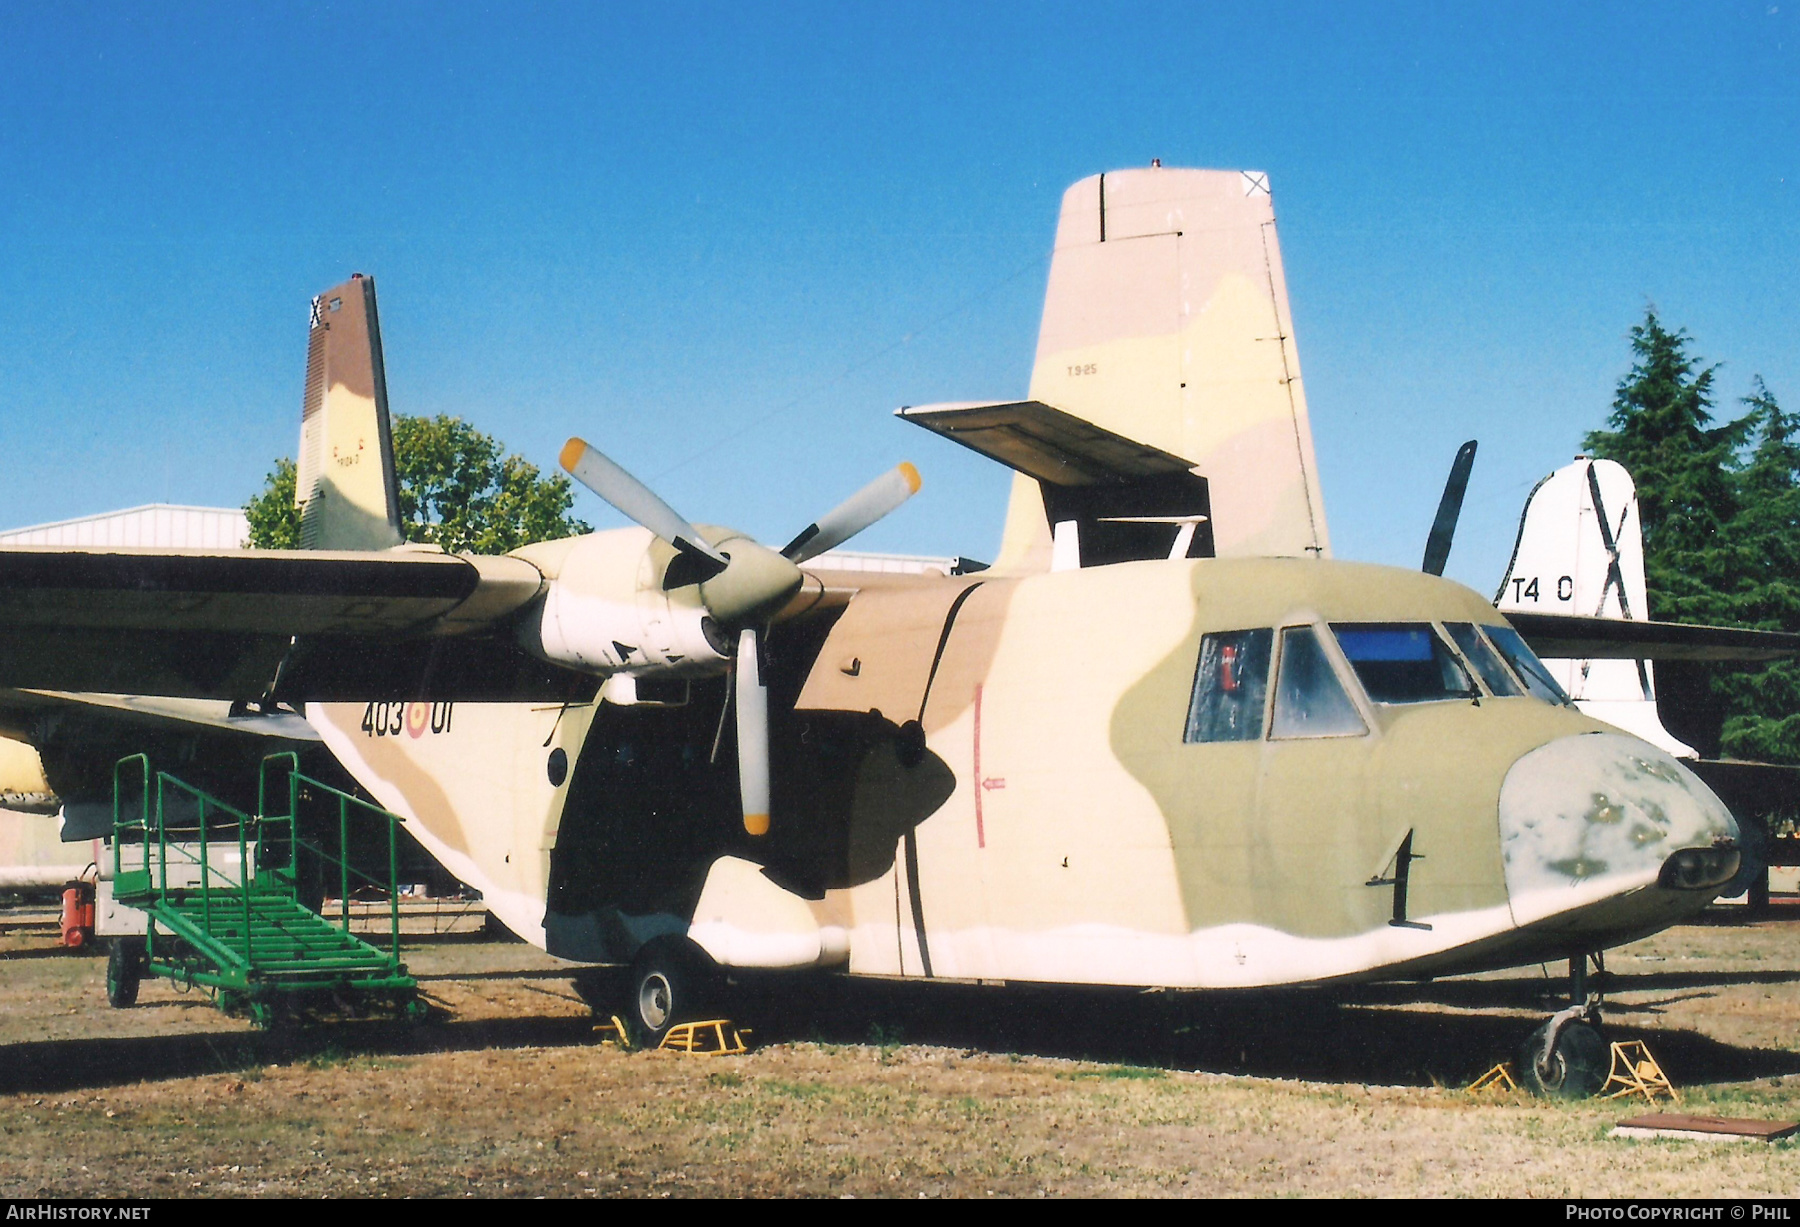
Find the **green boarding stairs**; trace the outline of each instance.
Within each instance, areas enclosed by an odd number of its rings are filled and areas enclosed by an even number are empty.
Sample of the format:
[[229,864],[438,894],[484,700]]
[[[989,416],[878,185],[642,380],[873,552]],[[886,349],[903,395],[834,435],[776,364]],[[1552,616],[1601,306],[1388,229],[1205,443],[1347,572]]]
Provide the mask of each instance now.
[[[135,999],[136,977],[147,974],[212,990],[218,1005],[229,1013],[246,1013],[262,1027],[327,1003],[339,1011],[384,1007],[416,1019],[427,1011],[400,957],[396,832],[398,816],[300,773],[296,755],[286,752],[263,760],[258,784],[259,815],[248,815],[164,772],[155,771],[142,753],[118,761],[114,774],[113,890],[117,901],[148,913],[147,936],[123,968],[109,968],[109,996],[117,976],[133,977],[125,999]],[[384,891],[390,903],[390,934],[384,950],[350,933],[353,878]],[[347,854],[352,816],[386,823],[388,881],[379,881],[349,865]],[[300,900],[301,853],[336,876],[342,918],[330,921]],[[300,836],[297,827],[302,799],[337,808],[339,844],[337,856]]]

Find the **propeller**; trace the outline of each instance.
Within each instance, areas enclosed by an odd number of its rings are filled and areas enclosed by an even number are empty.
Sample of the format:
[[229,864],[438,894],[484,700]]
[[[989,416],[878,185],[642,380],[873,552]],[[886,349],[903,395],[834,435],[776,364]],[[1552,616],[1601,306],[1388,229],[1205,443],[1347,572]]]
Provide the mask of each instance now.
[[701,602],[713,617],[738,629],[733,699],[736,716],[740,793],[745,831],[755,838],[766,834],[770,826],[770,779],[768,689],[762,682],[758,623],[796,591],[803,580],[798,565],[853,537],[900,506],[922,486],[916,467],[905,462],[862,488],[800,533],[778,553],[742,536],[727,537],[728,553],[704,539],[694,526],[631,474],[581,439],[572,437],[563,448],[559,462],[571,476],[677,551],[662,580],[665,591],[698,583]]
[[839,545],[896,509],[921,488],[921,477],[912,463],[903,462],[892,470],[871,482],[801,532],[781,550],[782,555],[797,564],[806,561]]
[[711,578],[727,569],[727,560],[669,505],[635,477],[580,438],[570,438],[560,454],[560,465],[570,474],[633,521],[646,528],[673,547],[685,565],[677,578],[673,564],[664,580],[665,590]]
[[1425,573],[1441,576],[1447,562],[1477,448],[1477,440],[1469,440],[1460,447],[1454,460],[1426,546],[1422,567]]
[[758,634],[754,628],[745,628],[740,634],[735,673],[735,700],[737,715],[740,796],[745,831],[752,836],[762,836],[768,831],[770,823],[770,780],[768,734],[768,689],[762,682]]

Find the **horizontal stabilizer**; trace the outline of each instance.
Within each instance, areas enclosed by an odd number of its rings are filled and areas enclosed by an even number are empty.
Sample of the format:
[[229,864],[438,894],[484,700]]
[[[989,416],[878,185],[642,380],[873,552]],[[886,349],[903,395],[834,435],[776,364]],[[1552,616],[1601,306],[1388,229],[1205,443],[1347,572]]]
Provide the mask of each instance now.
[[1210,557],[1214,553],[1208,482],[1184,459],[1125,437],[1037,400],[1013,402],[970,402],[902,408],[898,415],[1038,480],[1046,524],[1063,535],[1072,565],[1085,566],[1175,556]]
[[1030,400],[1014,402],[960,402],[901,408],[897,415],[1040,481],[1059,486],[1115,484],[1192,469],[1191,463],[1160,449],[1139,443],[1042,402]]
[[1800,656],[1800,634],[1690,624],[1624,620],[1615,618],[1526,612],[1508,608],[1502,611],[1538,655],[1546,658],[1717,661],[1766,661]]

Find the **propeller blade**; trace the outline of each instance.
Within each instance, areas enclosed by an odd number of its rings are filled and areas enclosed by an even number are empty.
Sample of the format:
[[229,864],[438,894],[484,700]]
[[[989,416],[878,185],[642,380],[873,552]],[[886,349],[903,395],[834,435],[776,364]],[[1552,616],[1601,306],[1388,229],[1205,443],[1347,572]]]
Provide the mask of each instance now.
[[1422,567],[1425,573],[1441,576],[1447,562],[1477,448],[1477,441],[1471,439],[1461,446],[1454,460],[1426,546]]
[[735,672],[735,704],[737,715],[737,741],[741,799],[744,828],[749,835],[759,837],[765,835],[770,827],[770,784],[768,690],[761,682],[758,637],[756,629],[746,628],[740,632]]
[[780,553],[796,564],[812,558],[848,540],[896,509],[921,488],[921,477],[912,463],[904,462],[864,487],[797,535]]
[[560,453],[560,466],[577,480],[635,522],[675,548],[681,557],[671,566],[666,588],[708,580],[725,569],[728,562],[712,545],[704,540],[690,523],[635,477],[580,438],[570,438]]

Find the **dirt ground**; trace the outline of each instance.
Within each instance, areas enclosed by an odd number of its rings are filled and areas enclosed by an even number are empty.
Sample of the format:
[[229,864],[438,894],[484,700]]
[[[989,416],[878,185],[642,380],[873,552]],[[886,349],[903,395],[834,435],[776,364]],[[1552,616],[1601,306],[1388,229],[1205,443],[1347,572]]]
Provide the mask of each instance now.
[[[1456,1195],[1461,1196],[1738,1196],[1794,1193],[1800,1144],[1614,1140],[1608,1129],[1643,1104],[1473,1098],[1459,1089],[1511,1050],[1558,1003],[1560,968],[1362,990],[1351,996],[1186,996],[842,982],[756,993],[740,1007],[757,1049],[738,1058],[632,1054],[601,1046],[559,963],[526,946],[460,935],[415,938],[407,960],[445,1016],[433,1024],[341,1023],[290,1036],[263,1034],[160,981],[146,982],[137,1008],[113,1011],[104,1003],[104,959],[61,953],[48,913],[0,912],[0,1196],[674,1196]],[[1610,1037],[1644,1039],[1681,1089],[1687,1111],[1800,1120],[1800,905],[1785,919],[1686,926],[1611,955]]]

